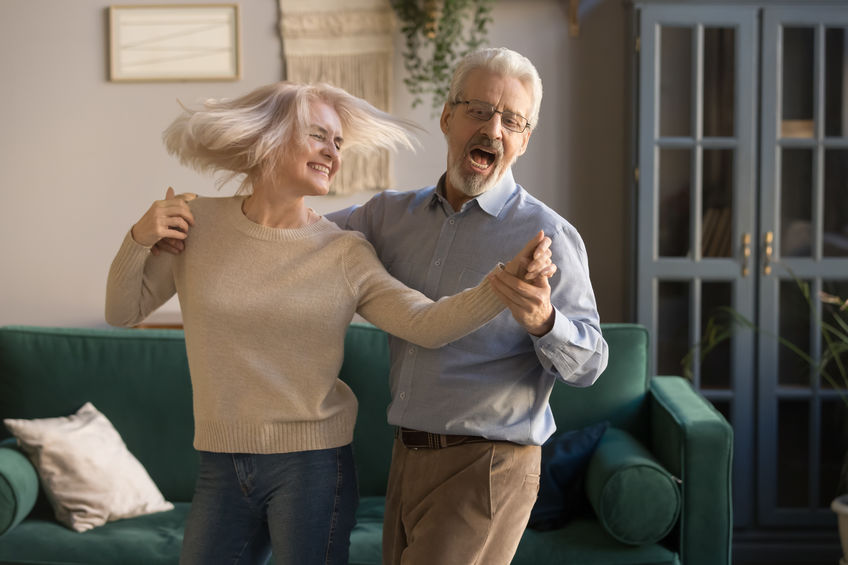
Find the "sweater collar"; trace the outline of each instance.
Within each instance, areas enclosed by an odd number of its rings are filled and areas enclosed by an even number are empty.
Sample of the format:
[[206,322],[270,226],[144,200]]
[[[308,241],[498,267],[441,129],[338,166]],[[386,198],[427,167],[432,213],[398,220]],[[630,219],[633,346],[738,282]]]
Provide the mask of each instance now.
[[251,238],[268,241],[293,241],[307,238],[317,233],[325,231],[335,225],[322,216],[316,222],[300,228],[274,228],[255,223],[246,217],[242,210],[242,205],[247,196],[243,195],[233,196],[229,204],[228,216],[238,230]]

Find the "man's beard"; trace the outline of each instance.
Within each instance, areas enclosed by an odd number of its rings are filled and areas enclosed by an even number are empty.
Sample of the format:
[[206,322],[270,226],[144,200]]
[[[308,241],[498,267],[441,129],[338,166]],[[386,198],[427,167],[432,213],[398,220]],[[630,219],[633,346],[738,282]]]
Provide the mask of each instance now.
[[[499,162],[503,157],[503,145],[501,141],[495,141],[482,134],[478,134],[470,139],[460,159],[455,159],[450,165],[447,172],[447,180],[453,188],[472,198],[484,193],[498,182],[509,165]],[[469,147],[482,146],[494,151],[496,155],[492,167],[502,167],[501,171],[493,171],[487,176],[471,173],[465,173],[463,169],[466,159],[470,153]]]

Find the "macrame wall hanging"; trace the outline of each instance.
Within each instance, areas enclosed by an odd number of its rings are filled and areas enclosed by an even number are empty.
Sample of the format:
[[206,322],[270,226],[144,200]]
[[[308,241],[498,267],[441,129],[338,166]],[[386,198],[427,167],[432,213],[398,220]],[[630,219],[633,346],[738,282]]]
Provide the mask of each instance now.
[[[393,15],[388,0],[279,0],[281,17],[280,30],[283,46],[286,79],[295,82],[328,82],[366,100],[381,110],[391,111],[392,60],[393,46]],[[386,150],[372,150],[365,153],[346,154],[343,166],[335,178],[331,189],[333,194],[347,194],[364,190],[382,190],[390,187],[390,156]]]

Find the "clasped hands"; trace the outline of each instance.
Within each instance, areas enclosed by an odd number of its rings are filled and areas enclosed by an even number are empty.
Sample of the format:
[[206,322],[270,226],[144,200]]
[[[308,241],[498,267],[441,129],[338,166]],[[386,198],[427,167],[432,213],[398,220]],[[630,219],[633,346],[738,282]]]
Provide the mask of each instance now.
[[[549,332],[554,324],[554,310],[550,301],[551,295],[549,280],[558,268],[551,262],[550,239],[540,230],[504,268],[489,275],[489,281],[494,291],[510,310],[516,321],[532,335],[541,336]],[[163,250],[178,255],[184,248],[184,241],[188,236],[189,228],[194,225],[194,218],[187,203],[197,197],[190,193],[175,195],[173,188],[169,187],[164,200],[157,200],[133,227],[131,232],[134,240],[145,247],[150,247],[153,254],[157,255]]]
[[556,265],[551,261],[550,239],[540,230],[507,265],[504,270],[489,275],[490,284],[495,292],[510,310],[515,320],[531,334],[537,336],[545,335],[553,328],[555,315],[551,300],[551,290],[548,279],[553,276],[557,269]]

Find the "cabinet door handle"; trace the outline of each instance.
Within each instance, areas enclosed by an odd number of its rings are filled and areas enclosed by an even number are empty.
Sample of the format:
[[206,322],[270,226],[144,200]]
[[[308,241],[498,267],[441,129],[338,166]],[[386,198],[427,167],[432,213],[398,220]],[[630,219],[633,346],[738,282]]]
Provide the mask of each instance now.
[[742,277],[747,277],[750,271],[749,266],[750,259],[751,255],[751,233],[744,233],[742,238],[743,252],[742,270],[741,271]]
[[764,238],[765,246],[763,273],[770,276],[772,268],[771,266],[773,253],[773,244],[774,236],[772,231],[767,231]]

